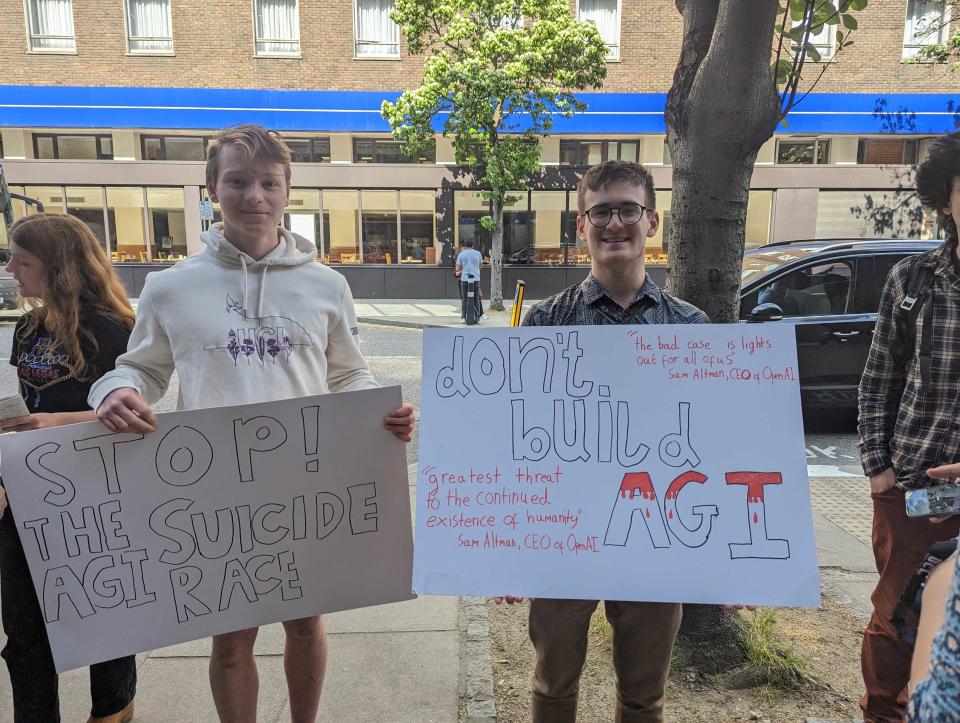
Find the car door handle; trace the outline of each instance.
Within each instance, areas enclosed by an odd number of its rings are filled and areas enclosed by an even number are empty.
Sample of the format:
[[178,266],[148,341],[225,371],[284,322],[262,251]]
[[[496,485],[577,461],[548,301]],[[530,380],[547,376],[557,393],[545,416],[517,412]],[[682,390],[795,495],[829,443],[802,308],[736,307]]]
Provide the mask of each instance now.
[[860,330],[855,330],[846,332],[840,331],[835,331],[831,332],[832,336],[839,339],[841,341],[845,341],[860,334]]

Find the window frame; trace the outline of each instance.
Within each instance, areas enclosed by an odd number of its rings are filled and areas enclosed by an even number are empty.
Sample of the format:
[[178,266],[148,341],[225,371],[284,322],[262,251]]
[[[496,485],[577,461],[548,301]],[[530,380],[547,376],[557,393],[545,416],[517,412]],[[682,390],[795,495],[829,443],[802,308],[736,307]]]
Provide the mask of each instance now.
[[[124,0],[123,4],[126,44],[126,51],[128,55],[147,56],[171,56],[175,54],[174,48],[172,10],[172,0],[166,0],[166,4],[170,33],[170,37],[161,37],[133,36],[131,26],[132,13],[129,7],[131,0]],[[134,49],[131,45],[131,41],[164,41],[169,43],[169,47],[164,49]]]
[[[71,23],[73,27],[73,34],[69,36],[37,35],[33,34],[34,3],[38,0],[24,0],[24,16],[26,28],[27,44],[27,52],[41,54],[66,54],[73,55],[77,54],[76,41],[76,26],[74,16],[74,7],[73,0],[70,0]],[[48,48],[36,47],[34,43],[35,39],[55,39],[64,40],[68,39],[72,41],[72,46],[68,48]]]
[[808,41],[820,52],[821,58],[819,62],[825,63],[833,61],[837,48],[837,32],[839,28],[839,24],[834,24],[824,23],[823,27],[827,32],[827,43],[814,42],[812,35]]
[[[300,0],[294,0],[295,5],[294,12],[297,24],[297,36],[295,41],[289,39],[267,38],[258,36],[257,20],[257,7],[261,0],[251,0],[251,4],[254,47],[254,57],[265,58],[302,58],[302,49],[300,15]],[[295,52],[261,52],[257,49],[259,44],[276,43],[292,43],[296,42],[297,48]]]
[[[332,158],[331,141],[330,136],[317,136],[315,137],[288,137],[284,139],[288,146],[292,142],[309,143],[310,149],[310,161],[291,161],[297,163],[332,163]],[[327,144],[327,152],[325,156],[317,152],[317,145],[324,142]]]
[[[400,48],[401,44],[401,39],[399,29],[397,25],[397,33],[398,35],[396,43],[379,41],[362,41],[359,37],[359,14],[360,4],[364,0],[352,0],[353,10],[353,16],[354,60],[399,60],[401,56]],[[396,46],[396,54],[363,54],[359,52],[361,44],[365,45],[382,46]]]
[[[106,133],[97,133],[93,134],[83,133],[65,133],[33,132],[31,135],[32,144],[34,155],[34,159],[39,160],[113,160],[114,156],[112,149],[113,145],[112,134]],[[64,159],[59,156],[59,137],[91,137],[95,139],[97,159]],[[48,138],[52,141],[54,156],[52,159],[44,159],[39,157],[38,142],[39,138]],[[111,151],[109,155],[104,152],[102,144],[104,139],[109,139],[111,144]]]
[[[622,0],[616,0],[617,11],[616,34],[616,45],[611,45],[605,42],[608,49],[606,60],[608,62],[621,62],[622,50]],[[581,0],[576,0],[575,17],[578,21],[582,21],[580,14],[580,10]]]
[[945,40],[952,18],[950,11],[950,6],[946,3],[940,7],[940,26],[936,33],[936,38],[932,38],[927,42],[920,43],[908,42],[917,39],[912,34],[908,36],[911,26],[911,5],[915,8],[917,0],[907,0],[905,9],[902,54],[902,60],[911,60],[915,58],[920,49],[928,45],[942,44]]
[[[205,159],[206,157],[210,141],[213,140],[213,136],[199,135],[169,135],[147,133],[146,134],[140,133],[140,159],[150,162],[167,162],[171,159],[166,158],[166,139],[170,138],[185,139],[200,139],[203,144],[203,154]],[[159,140],[161,149],[162,159],[146,159],[145,145],[147,140]],[[198,161],[183,161],[175,160],[174,162],[184,163],[191,162],[200,162]]]
[[427,156],[420,156],[413,160],[405,161],[382,161],[376,160],[376,154],[374,154],[374,159],[369,161],[362,160],[358,160],[357,142],[371,142],[375,144],[383,143],[395,145],[406,158],[415,158],[402,153],[402,144],[390,137],[353,136],[351,140],[352,151],[351,160],[352,164],[358,164],[371,165],[378,164],[409,165],[428,165],[436,163],[436,151],[435,146],[432,160]]
[[[774,155],[774,165],[790,166],[807,165],[820,166],[831,165],[831,157],[832,146],[830,138],[777,138]],[[782,143],[798,144],[812,144],[813,148],[813,158],[811,163],[785,163],[780,160],[780,148]],[[823,163],[819,161],[822,147],[826,149],[826,159]]]
[[582,145],[585,144],[595,144],[599,143],[601,146],[601,163],[611,159],[610,153],[612,143],[618,145],[618,157],[620,156],[619,149],[623,144],[631,144],[636,146],[636,156],[633,162],[640,163],[643,157],[643,146],[644,140],[642,137],[632,138],[624,138],[601,139],[569,138],[560,140],[559,162],[558,165],[562,167],[588,167],[590,163],[576,163],[572,164],[563,162],[563,146],[575,143]]
[[[920,146],[920,138],[862,137],[858,139],[857,160],[857,165],[876,165],[880,166],[891,165],[915,165],[919,162]],[[879,163],[866,161],[867,147],[871,142],[896,143],[900,143],[900,161],[893,163]]]

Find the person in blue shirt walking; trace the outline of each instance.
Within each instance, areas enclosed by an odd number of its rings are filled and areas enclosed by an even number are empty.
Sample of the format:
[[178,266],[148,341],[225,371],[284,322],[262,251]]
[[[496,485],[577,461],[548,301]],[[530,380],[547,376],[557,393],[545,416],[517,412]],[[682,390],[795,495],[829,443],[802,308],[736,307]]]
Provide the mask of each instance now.
[[463,239],[463,248],[457,256],[456,261],[455,275],[460,279],[460,293],[462,302],[461,321],[465,321],[468,301],[467,292],[467,282],[476,281],[476,292],[474,298],[476,306],[476,315],[477,319],[485,318],[479,291],[480,271],[482,260],[482,254],[474,248],[475,242],[472,238]]

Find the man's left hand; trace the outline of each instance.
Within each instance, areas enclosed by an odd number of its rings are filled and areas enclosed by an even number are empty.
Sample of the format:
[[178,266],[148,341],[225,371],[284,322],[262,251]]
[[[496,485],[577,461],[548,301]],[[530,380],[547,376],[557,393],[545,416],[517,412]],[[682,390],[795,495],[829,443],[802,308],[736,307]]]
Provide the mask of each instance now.
[[411,404],[405,402],[398,408],[394,410],[384,419],[384,423],[387,429],[403,442],[410,442],[412,438],[412,433],[416,418],[415,412]]

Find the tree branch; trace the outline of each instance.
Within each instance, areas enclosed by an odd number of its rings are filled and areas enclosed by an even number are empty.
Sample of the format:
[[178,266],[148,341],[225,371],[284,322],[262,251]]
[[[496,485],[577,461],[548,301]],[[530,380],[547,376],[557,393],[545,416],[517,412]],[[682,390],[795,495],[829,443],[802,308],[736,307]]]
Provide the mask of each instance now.
[[710,46],[716,23],[720,0],[676,0],[676,6],[683,19],[683,38],[680,55],[671,88],[668,93],[665,110],[665,118],[668,129],[682,133],[686,126],[685,111],[688,97],[700,66]]

